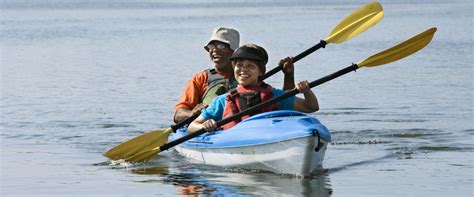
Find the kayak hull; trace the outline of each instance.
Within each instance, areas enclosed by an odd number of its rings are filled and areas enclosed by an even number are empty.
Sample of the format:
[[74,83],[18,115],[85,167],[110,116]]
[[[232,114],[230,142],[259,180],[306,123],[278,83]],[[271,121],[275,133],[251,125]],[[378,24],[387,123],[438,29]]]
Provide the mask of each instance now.
[[[246,169],[253,169],[273,172],[283,174],[288,174],[305,175],[309,174],[321,166],[325,155],[327,145],[324,145],[318,152],[314,151],[316,140],[308,137],[309,138],[303,138],[281,142],[251,147],[228,148],[222,149],[206,149],[183,147],[177,147],[176,150],[182,155],[201,163],[211,165],[225,167],[231,167]],[[326,144],[328,142],[322,142]]]
[[[322,166],[327,146],[330,141],[330,135],[326,128],[315,118],[299,112],[285,110],[266,113],[261,114],[243,121],[231,129],[202,135],[180,145],[174,148],[180,154],[194,161],[199,163],[230,168],[236,168],[267,171],[282,174],[307,175]],[[177,138],[186,134],[186,130],[182,129],[173,134],[172,138]]]

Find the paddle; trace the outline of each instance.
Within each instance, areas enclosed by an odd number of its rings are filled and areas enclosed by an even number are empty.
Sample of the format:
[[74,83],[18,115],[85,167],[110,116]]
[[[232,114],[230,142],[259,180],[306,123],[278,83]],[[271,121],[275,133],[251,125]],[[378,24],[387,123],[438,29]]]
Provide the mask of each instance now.
[[132,156],[137,153],[149,147],[155,147],[160,145],[166,143],[170,134],[180,128],[190,123],[200,115],[200,113],[196,113],[190,117],[176,124],[165,130],[154,130],[131,139],[107,151],[103,155],[113,160],[117,160],[126,158]]
[[[333,29],[328,37],[323,41],[298,55],[293,58],[294,63],[320,48],[325,46],[328,43],[339,43],[347,40],[363,32],[377,23],[383,18],[383,11],[381,5],[375,1],[360,8],[352,13],[344,19]],[[195,114],[194,116],[188,118],[166,130],[155,130],[128,140],[111,149],[103,154],[105,156],[113,160],[123,159],[129,157],[150,147],[155,147],[166,142],[170,134],[183,126],[193,121],[199,114]],[[264,79],[276,73],[282,69],[282,67],[277,67],[264,75]]]
[[[336,72],[309,83],[309,86],[312,88],[350,72],[362,67],[373,67],[393,62],[408,56],[418,51],[426,46],[432,39],[437,28],[431,28],[395,46],[373,55],[358,63],[347,67]],[[170,142],[146,151],[125,159],[125,161],[133,163],[147,161],[160,152],[168,149],[195,137],[207,132],[203,128],[193,133]],[[297,94],[298,90],[294,89],[282,95],[263,102],[257,105],[240,112],[230,117],[217,122],[218,127],[240,118],[244,116],[255,112],[268,105],[281,101]]]
[[[379,2],[371,2],[360,8],[352,13],[340,22],[330,33],[325,40],[322,40],[317,44],[303,52],[292,58],[294,63],[317,50],[325,47],[329,43],[340,43],[348,40],[360,34],[379,22],[383,18],[384,14],[382,7]],[[263,80],[282,70],[283,66],[278,66],[267,72],[263,77],[262,81]]]

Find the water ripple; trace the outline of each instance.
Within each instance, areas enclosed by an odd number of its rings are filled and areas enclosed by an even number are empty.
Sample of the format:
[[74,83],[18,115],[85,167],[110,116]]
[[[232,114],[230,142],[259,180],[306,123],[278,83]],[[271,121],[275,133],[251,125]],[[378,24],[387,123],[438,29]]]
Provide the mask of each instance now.
[[416,123],[425,122],[429,120],[415,119],[354,119],[356,120],[351,120],[347,122],[385,122],[402,123]]
[[133,127],[133,125],[123,124],[122,124],[106,123],[104,124],[99,124],[99,127],[102,128],[122,128]]
[[390,141],[374,140],[370,140],[366,141],[345,141],[331,142],[331,145],[339,145],[356,144],[360,145],[365,144],[363,145],[368,144],[387,144],[392,142]]
[[81,136],[75,135],[73,136],[67,136],[61,137],[58,139],[63,140],[69,140],[71,139],[82,138],[86,136]]
[[459,151],[466,150],[463,148],[447,146],[422,146],[417,148],[419,149],[417,150],[426,151]]

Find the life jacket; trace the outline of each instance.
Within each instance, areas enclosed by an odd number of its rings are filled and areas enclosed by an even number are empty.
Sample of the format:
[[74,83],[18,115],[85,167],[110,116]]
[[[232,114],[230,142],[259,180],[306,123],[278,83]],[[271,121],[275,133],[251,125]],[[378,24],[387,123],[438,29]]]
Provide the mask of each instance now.
[[[272,87],[270,85],[263,83],[259,87],[253,88],[249,88],[239,87],[232,90],[227,94],[226,99],[225,106],[223,114],[223,119],[230,117],[238,113],[258,104],[262,102],[273,98],[273,94],[271,91]],[[241,121],[254,115],[259,113],[273,111],[279,108],[277,104],[271,104],[251,114],[246,115],[239,119],[228,123],[222,126],[223,130],[228,129],[234,126]]]
[[206,70],[208,77],[208,87],[203,96],[201,100],[201,103],[203,103],[207,105],[216,97],[223,94],[228,92],[230,90],[237,87],[238,84],[236,80],[232,77],[226,78],[218,73],[215,69],[208,69]]

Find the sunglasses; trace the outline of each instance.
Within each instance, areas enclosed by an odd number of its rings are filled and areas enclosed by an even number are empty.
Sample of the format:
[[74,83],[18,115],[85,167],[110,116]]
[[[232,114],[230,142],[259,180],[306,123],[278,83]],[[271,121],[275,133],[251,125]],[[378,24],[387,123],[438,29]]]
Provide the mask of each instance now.
[[223,49],[227,47],[226,44],[220,43],[215,44],[211,43],[207,45],[208,50],[214,49],[218,48],[216,49]]

